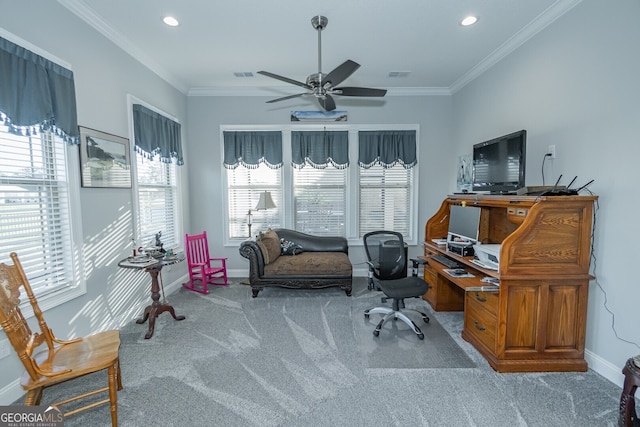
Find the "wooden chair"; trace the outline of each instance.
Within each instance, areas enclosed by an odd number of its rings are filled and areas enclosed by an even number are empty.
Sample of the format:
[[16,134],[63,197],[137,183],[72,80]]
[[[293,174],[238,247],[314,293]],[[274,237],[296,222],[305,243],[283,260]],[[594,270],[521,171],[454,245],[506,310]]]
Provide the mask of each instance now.
[[[105,403],[110,403],[112,426],[117,426],[117,391],[122,389],[119,360],[119,331],[111,330],[86,337],[69,340],[60,340],[56,338],[44,319],[35,297],[16,253],[10,253],[14,265],[0,264],[0,323],[26,370],[21,379],[21,385],[27,392],[24,404],[28,406],[40,404],[44,389],[96,372],[106,370],[108,382],[108,386],[54,403],[46,403],[56,407],[64,413],[65,417]],[[41,331],[37,333],[32,332],[20,309],[20,299],[21,287],[26,293]],[[65,412],[60,406],[107,391],[108,398]],[[41,351],[37,351],[42,344],[46,344]]]
[[188,271],[189,273],[189,282],[183,284],[184,287],[190,290],[204,294],[209,294],[208,284],[227,286],[228,282],[226,266],[226,258],[211,258],[209,254],[208,242],[206,232],[194,235],[185,234],[185,247]]

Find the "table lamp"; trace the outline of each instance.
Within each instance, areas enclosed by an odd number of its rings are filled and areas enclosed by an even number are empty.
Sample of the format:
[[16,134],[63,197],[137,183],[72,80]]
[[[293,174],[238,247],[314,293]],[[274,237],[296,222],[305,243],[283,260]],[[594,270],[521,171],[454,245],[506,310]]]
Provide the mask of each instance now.
[[[259,201],[254,209],[255,211],[272,209],[277,207],[274,202],[269,191],[265,191],[260,194]],[[251,208],[248,213],[248,224],[249,238],[251,238],[251,232],[252,224],[251,222],[252,212]]]

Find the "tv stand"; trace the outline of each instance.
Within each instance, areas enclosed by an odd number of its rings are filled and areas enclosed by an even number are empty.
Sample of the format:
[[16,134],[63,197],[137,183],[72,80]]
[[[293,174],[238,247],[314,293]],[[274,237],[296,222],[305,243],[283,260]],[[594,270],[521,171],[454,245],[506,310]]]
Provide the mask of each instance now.
[[[423,297],[437,311],[464,311],[464,325],[461,336],[476,348],[497,372],[587,371],[587,365],[584,356],[588,292],[589,281],[593,278],[589,274],[593,205],[598,196],[513,196],[491,195],[450,195],[426,224],[424,241],[425,279],[432,287]],[[450,253],[444,246],[431,243],[433,239],[447,236],[450,205],[475,206],[481,208],[479,242],[486,244],[501,244],[499,271],[485,269],[472,262],[473,258]],[[465,269],[476,277],[454,277],[444,272],[447,267],[431,259],[436,254],[443,254],[463,265]],[[500,286],[489,286],[481,280],[487,276],[499,279]]]

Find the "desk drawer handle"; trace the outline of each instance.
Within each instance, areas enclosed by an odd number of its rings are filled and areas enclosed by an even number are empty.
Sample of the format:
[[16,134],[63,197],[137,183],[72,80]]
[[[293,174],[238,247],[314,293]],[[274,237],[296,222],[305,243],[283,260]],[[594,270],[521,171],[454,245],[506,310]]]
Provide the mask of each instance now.
[[481,327],[476,319],[474,322],[475,327],[479,330],[482,331],[486,330],[486,327],[482,326]]
[[475,295],[477,300],[477,301],[482,302],[486,302],[487,300],[488,299],[484,297],[480,297],[480,295],[477,291]]

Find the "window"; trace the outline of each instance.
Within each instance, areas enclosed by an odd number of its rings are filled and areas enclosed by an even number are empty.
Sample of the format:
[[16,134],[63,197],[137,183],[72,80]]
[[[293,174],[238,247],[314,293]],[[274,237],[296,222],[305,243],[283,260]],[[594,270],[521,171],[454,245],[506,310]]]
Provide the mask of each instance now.
[[346,191],[346,169],[338,169],[333,166],[328,166],[322,169],[318,169],[308,165],[302,168],[295,168],[293,172],[294,192],[294,217],[295,229],[302,232],[315,235],[338,235],[345,236]]
[[368,232],[381,229],[398,231],[405,236],[410,236],[412,231],[410,225],[412,208],[413,168],[405,169],[402,165],[398,164],[390,168],[385,168],[380,165],[375,165],[367,169],[359,168],[360,195],[359,218],[359,238]]
[[[233,169],[225,169],[227,174],[228,220],[228,231],[230,239],[246,239],[270,227],[274,228],[280,226],[280,209],[282,202],[281,182],[282,168],[273,169],[263,163],[255,168],[250,168],[240,165]],[[277,208],[268,210],[254,211],[262,191],[269,191]],[[251,219],[252,229],[249,233],[249,211],[251,211]]]
[[165,249],[174,249],[180,247],[181,241],[180,214],[177,175],[177,167],[184,164],[181,145],[181,126],[176,120],[149,106],[143,105],[135,97],[129,96],[133,129],[133,138],[136,149],[136,175],[138,204],[136,235],[138,239],[137,246],[147,247],[155,243],[154,236],[161,232],[161,240]]
[[79,176],[79,162],[76,146],[68,147],[64,141],[50,132],[28,135],[9,134],[7,126],[0,124],[0,218],[0,254],[3,262],[11,262],[6,259],[11,252],[16,252],[43,310],[77,296],[85,291],[84,283],[76,266],[79,248],[73,243],[79,231],[80,220],[75,212],[78,207],[78,181],[72,177]]
[[[422,229],[416,220],[418,188],[417,154],[418,126],[395,125],[385,126],[386,130],[377,125],[330,125],[282,126],[275,125],[255,127],[222,127],[224,174],[226,192],[228,234],[226,244],[233,245],[270,227],[283,227],[314,235],[342,235],[353,245],[361,244],[362,235],[372,230],[387,229],[401,232],[408,244],[416,244]],[[277,208],[264,211],[253,211],[262,191],[270,191]],[[250,209],[252,232],[248,227]]]
[[165,248],[174,248],[179,246],[177,208],[178,204],[177,199],[176,167],[175,163],[165,163],[157,160],[153,161],[148,159],[143,155],[136,153],[136,171],[138,186],[138,210],[139,226],[138,235],[140,239],[137,246],[148,246],[158,232],[162,232],[161,239]]

